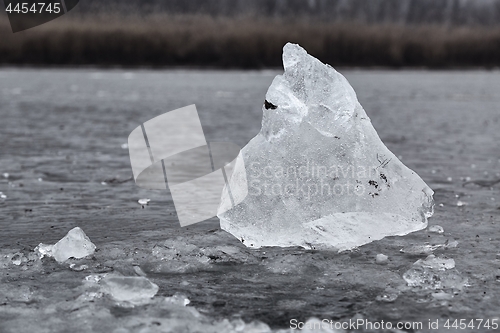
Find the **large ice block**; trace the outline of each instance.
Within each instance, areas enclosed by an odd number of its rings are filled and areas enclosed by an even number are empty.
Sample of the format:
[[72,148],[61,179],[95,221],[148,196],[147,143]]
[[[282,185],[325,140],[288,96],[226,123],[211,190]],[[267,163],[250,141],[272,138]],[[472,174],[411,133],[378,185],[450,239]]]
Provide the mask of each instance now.
[[[433,192],[417,174],[408,168],[383,144],[347,80],[331,66],[323,64],[298,45],[288,43],[283,50],[284,74],[276,77],[268,90],[263,108],[262,130],[242,150],[245,168],[237,164],[229,183],[232,191],[242,191],[248,185],[248,195],[240,204],[225,212],[219,211],[221,227],[251,247],[274,246],[301,246],[307,248],[333,248],[339,250],[350,249],[387,236],[402,235],[426,228],[428,219],[433,213]],[[223,193],[221,208],[231,199]]]

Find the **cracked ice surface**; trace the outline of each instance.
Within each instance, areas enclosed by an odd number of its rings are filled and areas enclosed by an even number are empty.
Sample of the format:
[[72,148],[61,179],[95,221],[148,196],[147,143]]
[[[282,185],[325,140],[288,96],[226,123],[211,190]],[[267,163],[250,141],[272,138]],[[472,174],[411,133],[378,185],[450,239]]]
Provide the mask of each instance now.
[[[416,173],[409,169],[383,144],[347,80],[331,66],[322,63],[297,45],[288,43],[283,49],[284,74],[275,78],[266,95],[261,131],[242,150],[246,167],[237,166],[230,181],[231,191],[240,191],[245,184],[239,182],[245,172],[248,181],[248,195],[242,203],[227,212],[219,214],[222,228],[235,236],[249,247],[276,246],[301,246],[307,248],[334,248],[338,250],[350,249],[389,236],[404,235],[427,227],[427,218],[433,214],[433,192]],[[222,206],[230,199],[226,194],[222,196]]]

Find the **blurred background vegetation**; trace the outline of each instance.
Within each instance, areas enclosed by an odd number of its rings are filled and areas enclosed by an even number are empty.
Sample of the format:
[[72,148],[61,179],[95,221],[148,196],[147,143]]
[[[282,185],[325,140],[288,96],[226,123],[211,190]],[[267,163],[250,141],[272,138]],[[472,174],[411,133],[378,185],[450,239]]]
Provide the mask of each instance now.
[[496,67],[500,65],[500,0],[163,0],[81,0],[77,7],[67,15],[38,27],[14,34],[11,30],[4,10],[0,10],[0,65],[74,66],[79,65],[136,67],[172,67],[179,66],[225,68],[256,68],[281,67],[281,49],[287,41],[298,43],[318,58],[334,66],[455,68],[470,67]]

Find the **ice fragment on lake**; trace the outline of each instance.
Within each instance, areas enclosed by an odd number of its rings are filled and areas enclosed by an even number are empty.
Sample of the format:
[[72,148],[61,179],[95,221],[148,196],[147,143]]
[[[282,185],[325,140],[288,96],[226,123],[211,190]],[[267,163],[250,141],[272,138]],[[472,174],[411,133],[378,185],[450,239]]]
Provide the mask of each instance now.
[[73,263],[71,264],[70,265],[70,269],[74,271],[84,271],[82,270],[88,269],[88,265],[77,265]]
[[139,204],[145,206],[143,205],[148,205],[151,200],[149,199],[139,199],[138,202]]
[[452,259],[435,257],[434,255],[430,255],[424,260],[421,259],[414,263],[412,267],[402,275],[404,279],[410,287],[417,287],[430,290],[441,289],[457,289],[461,290],[467,283],[467,279],[461,276],[459,272],[455,268],[455,261]]
[[112,296],[113,299],[122,302],[128,302],[134,304],[142,304],[147,302],[157,294],[159,287],[144,277],[130,276],[117,276],[107,275],[100,282],[103,287],[103,291]]
[[52,253],[53,245],[40,243],[36,248],[35,246],[34,252],[39,255],[39,259],[41,259],[45,257],[52,257]]
[[66,234],[63,238],[53,245],[48,245],[41,243],[34,249],[39,255],[40,259],[45,256],[50,257],[54,257],[54,259],[60,263],[64,262],[70,258],[80,259],[93,254],[95,251],[96,247],[90,240],[80,227],[75,227]]
[[20,266],[22,264],[23,260],[22,261],[23,257],[24,257],[22,253],[15,253],[11,258],[12,265],[13,264],[17,266]]
[[428,228],[428,231],[432,233],[443,234],[444,232],[444,231],[443,227],[442,227],[438,225],[433,225]]
[[388,260],[388,256],[383,254],[377,254],[376,259],[376,263],[379,264],[387,264]]
[[[353,89],[345,78],[334,69],[309,55],[299,45],[287,44],[283,51],[284,74],[276,77],[268,90],[263,108],[262,130],[242,150],[245,167],[237,165],[229,182],[231,191],[244,191],[244,187],[248,186],[248,194],[242,203],[225,212],[218,212],[222,228],[235,236],[249,247],[274,246],[301,246],[307,248],[329,247],[341,250],[350,249],[387,236],[402,235],[426,228],[428,219],[433,213],[433,192],[416,173],[409,169],[383,144],[358,100]],[[227,194],[223,194],[221,207],[232,198]]]
[[302,333],[339,333],[345,331],[335,328],[335,325],[333,321],[327,321],[312,317],[305,322],[300,325],[296,322],[290,321],[291,325],[289,326],[292,328],[292,332],[299,327],[303,328],[299,331]]
[[378,301],[385,302],[389,302],[387,303],[393,302],[398,298],[400,294],[400,290],[391,287],[387,287],[382,294],[377,296],[376,299]]
[[81,228],[75,227],[67,233],[67,235],[60,240],[53,246],[52,251],[52,256],[59,262],[63,262],[70,258],[80,259],[93,254],[95,252],[96,246],[92,243],[88,237]]
[[444,270],[451,269],[455,267],[455,261],[452,259],[435,257],[434,255],[430,255],[424,260],[421,259],[417,261],[414,265],[421,265],[419,266],[430,268],[434,270]]
[[176,294],[170,297],[166,297],[164,300],[165,302],[178,305],[181,306],[188,306],[186,305],[190,304],[190,300],[185,296],[181,294]]
[[458,241],[453,241],[449,242],[448,239],[444,244],[440,244],[432,245],[428,244],[418,245],[412,245],[404,248],[400,250],[401,253],[405,253],[414,255],[425,254],[430,254],[436,250],[439,249],[443,249],[456,248],[458,245]]

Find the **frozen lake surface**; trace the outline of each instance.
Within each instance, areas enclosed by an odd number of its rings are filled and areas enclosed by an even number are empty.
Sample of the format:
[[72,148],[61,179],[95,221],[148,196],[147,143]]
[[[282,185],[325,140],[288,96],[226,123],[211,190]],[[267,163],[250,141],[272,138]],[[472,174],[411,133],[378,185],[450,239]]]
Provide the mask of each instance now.
[[[500,322],[500,184],[484,187],[467,181],[492,181],[500,178],[500,71],[433,72],[341,70],[353,86],[360,101],[385,144],[435,191],[436,208],[428,226],[443,226],[444,234],[425,230],[402,237],[391,237],[342,253],[286,248],[247,249],[235,238],[219,229],[218,218],[185,228],[179,226],[171,197],[166,192],[142,190],[132,182],[128,150],[121,147],[136,126],[162,113],[196,103],[208,141],[230,141],[243,146],[259,131],[265,92],[278,71],[220,71],[148,70],[0,69],[0,202],[0,332],[238,332],[264,332],[289,328],[291,319],[304,322],[310,317],[340,321],[363,318],[375,322],[423,322],[423,331],[429,331],[427,322],[439,320],[441,332],[447,319],[480,319]],[[148,304],[133,306],[119,303],[99,293],[99,288],[83,280],[90,275],[97,279],[105,274],[145,276],[160,287],[156,296]],[[32,258],[33,249],[41,242],[53,244],[75,226],[81,227],[98,248],[95,257],[59,264],[52,260]],[[433,269],[413,263],[432,254],[448,265],[453,258],[455,267]],[[152,200],[144,209],[136,202],[144,197]],[[476,325],[462,331],[489,331]],[[176,299],[190,299],[187,307]]]

